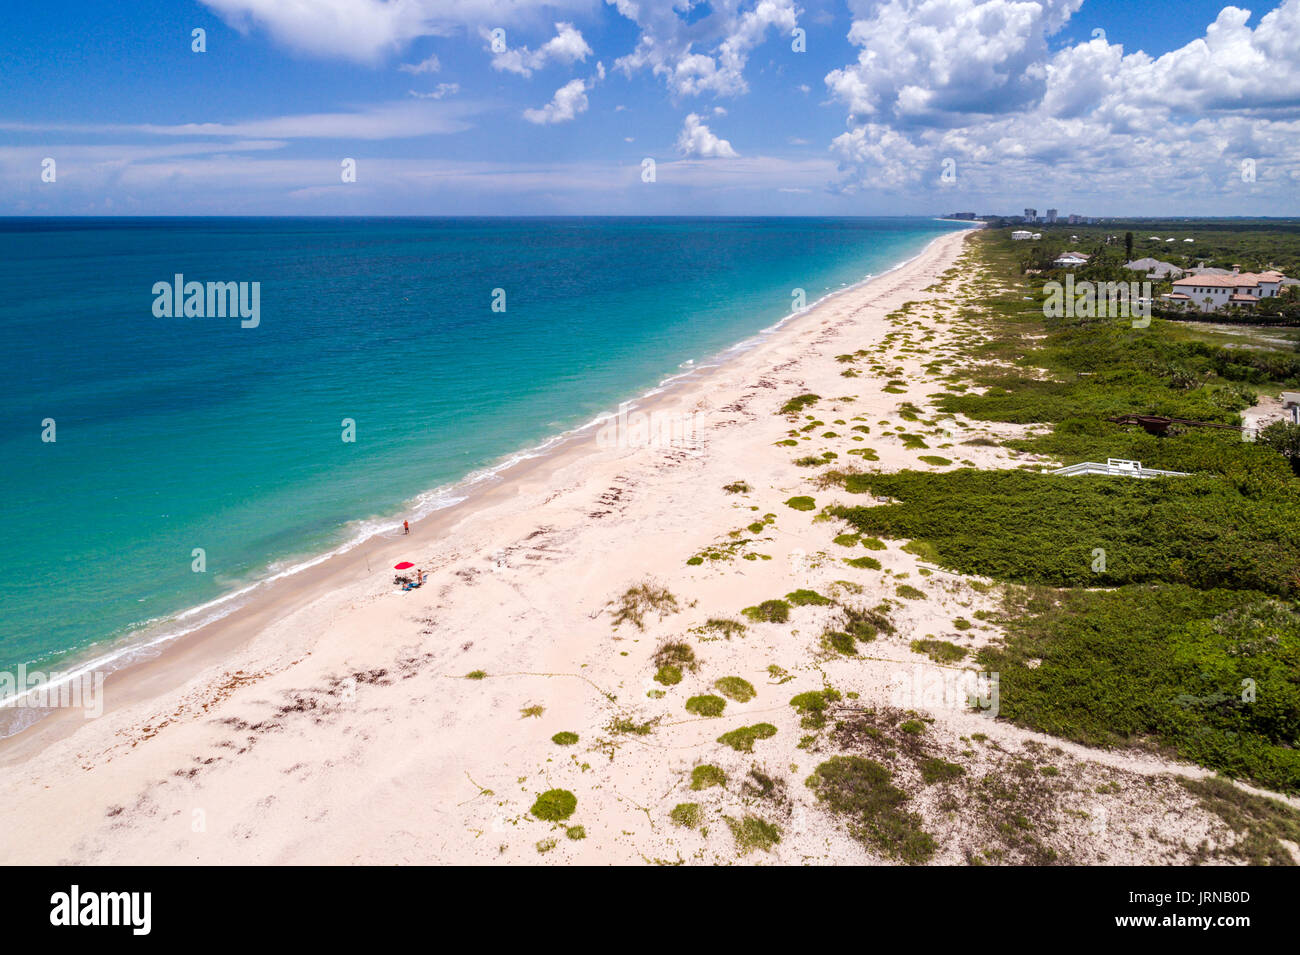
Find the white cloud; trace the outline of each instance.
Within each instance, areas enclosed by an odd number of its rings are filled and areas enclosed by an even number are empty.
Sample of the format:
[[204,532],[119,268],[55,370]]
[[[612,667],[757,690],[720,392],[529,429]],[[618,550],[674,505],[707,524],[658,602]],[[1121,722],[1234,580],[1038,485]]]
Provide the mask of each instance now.
[[459,92],[460,86],[458,83],[453,82],[449,83],[439,83],[433,91],[423,92],[413,91],[415,90],[408,91],[411,96],[422,99],[430,99],[439,100],[449,95],[453,95]]
[[737,158],[738,154],[728,141],[713,134],[707,125],[702,122],[698,114],[692,113],[687,115],[676,143],[677,148],[684,156],[698,158]]
[[[569,64],[586,59],[593,51],[581,34],[571,23],[556,22],[556,36],[535,51],[531,51],[525,46],[495,54],[491,62],[494,69],[511,72],[527,77],[551,61]],[[483,30],[483,36],[488,37],[489,31]],[[599,68],[603,74],[603,65]]]
[[373,62],[405,47],[410,41],[423,36],[448,36],[462,29],[535,20],[542,11],[552,14],[560,9],[589,10],[593,0],[512,0],[507,5],[495,0],[200,0],[234,28],[246,33],[256,26],[267,30],[276,41],[307,54]]
[[574,79],[558,89],[550,102],[540,109],[526,109],[523,114],[524,119],[537,125],[554,124],[570,121],[588,109],[588,99],[586,95],[587,83],[581,79]]
[[664,79],[671,91],[677,96],[708,94],[732,96],[748,92],[744,71],[750,54],[772,33],[788,37],[797,22],[794,0],[714,0],[707,14],[689,25],[668,2],[639,2],[635,0],[605,0],[641,29],[635,50],[617,60],[614,65],[628,75],[645,68]]
[[417,64],[402,64],[398,66],[399,71],[415,74],[432,73],[440,71],[441,67],[440,61],[436,55],[431,55]]
[[1061,28],[1084,0],[887,0],[872,9],[870,18],[854,19],[847,38],[861,49],[856,63],[829,73],[825,80],[834,97],[847,104],[851,115],[864,118],[887,117],[899,123],[943,126],[952,114],[972,113],[1001,114],[1041,98],[1046,80],[1047,37]]
[[374,140],[397,139],[458,132],[471,128],[467,118],[480,109],[470,104],[441,104],[405,101],[378,104],[359,111],[289,115],[228,123],[201,122],[169,125],[147,124],[56,124],[0,123],[0,129],[14,132],[121,133],[156,136],[193,136],[303,139],[351,139]]
[[[848,36],[861,50],[855,62],[825,76],[830,95],[847,108],[849,129],[831,144],[842,170],[836,187],[846,192],[865,189],[920,193],[936,188],[944,159],[956,162],[957,187],[971,196],[1018,196],[1030,189],[1059,197],[1099,196],[1118,212],[1158,194],[1163,202],[1185,198],[1195,213],[1219,196],[1241,201],[1270,192],[1282,197],[1300,175],[1300,100],[1300,0],[1285,0],[1251,29],[1247,11],[1227,6],[1202,37],[1156,58],[1140,51],[1129,53],[1102,37],[1050,52],[1046,41],[1079,8],[1078,0],[889,0],[861,8]],[[1239,175],[1242,158],[1257,159],[1259,179],[1246,190]]]

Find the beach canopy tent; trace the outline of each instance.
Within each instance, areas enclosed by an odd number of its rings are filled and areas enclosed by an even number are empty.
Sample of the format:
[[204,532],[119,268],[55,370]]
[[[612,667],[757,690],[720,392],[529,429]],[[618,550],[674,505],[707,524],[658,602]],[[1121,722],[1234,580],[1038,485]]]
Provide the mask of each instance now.
[[409,569],[415,565],[411,562],[407,561],[403,561],[393,566],[395,570],[402,570]]

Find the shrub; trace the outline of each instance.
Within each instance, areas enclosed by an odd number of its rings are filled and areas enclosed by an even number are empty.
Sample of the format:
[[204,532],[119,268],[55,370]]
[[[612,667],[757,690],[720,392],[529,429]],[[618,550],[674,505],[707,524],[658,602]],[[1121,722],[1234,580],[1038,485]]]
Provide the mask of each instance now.
[[720,717],[725,709],[726,702],[723,698],[715,695],[698,695],[689,698],[685,705],[686,710],[702,717]]
[[679,803],[670,811],[670,818],[673,823],[684,828],[697,829],[702,819],[702,812],[699,803]]
[[540,794],[530,810],[534,816],[545,821],[559,822],[568,818],[576,810],[577,799],[570,791],[559,789],[552,789]]
[[783,600],[776,599],[764,601],[755,607],[746,608],[741,612],[750,619],[759,622],[785,623],[789,620],[790,604]]
[[726,786],[726,776],[723,770],[716,766],[709,764],[702,764],[693,768],[692,775],[691,789],[697,791],[706,789],[715,786]]
[[777,733],[776,727],[767,723],[761,723],[751,726],[742,727],[720,736],[717,741],[734,749],[741,752],[752,753],[755,741],[772,737]]

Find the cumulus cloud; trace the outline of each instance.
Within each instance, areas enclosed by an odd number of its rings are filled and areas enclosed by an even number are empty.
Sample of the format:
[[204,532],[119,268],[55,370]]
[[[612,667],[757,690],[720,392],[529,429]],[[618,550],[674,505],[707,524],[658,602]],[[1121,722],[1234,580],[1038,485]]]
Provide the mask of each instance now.
[[737,154],[730,142],[715,135],[695,112],[687,115],[676,142],[676,149],[686,157],[701,158],[737,158]]
[[[550,61],[554,61],[569,64],[586,59],[593,52],[579,31],[571,23],[559,22],[555,24],[556,36],[535,51],[530,51],[526,46],[515,49],[508,49],[493,56],[492,65],[497,70],[512,72],[527,77]],[[488,38],[490,31],[483,30],[483,35]]]
[[864,188],[920,191],[937,185],[944,160],[956,163],[959,185],[988,195],[1015,195],[1031,182],[1060,195],[1097,195],[1099,183],[1112,203],[1149,196],[1153,182],[1169,198],[1186,197],[1201,209],[1210,195],[1241,195],[1240,161],[1250,156],[1261,163],[1258,188],[1291,189],[1300,176],[1300,67],[1292,51],[1300,47],[1300,0],[1285,0],[1251,29],[1248,11],[1226,6],[1202,37],[1156,58],[1098,38],[1050,52],[1046,42],[1079,7],[1079,0],[889,0],[860,9],[848,36],[860,49],[856,62],[826,74],[825,83],[833,99],[847,108],[848,130],[831,143],[842,172],[834,187],[847,193]]
[[615,61],[615,67],[630,75],[645,68],[663,79],[675,95],[687,96],[708,93],[727,96],[738,95],[749,91],[744,72],[750,54],[772,33],[788,36],[797,24],[794,0],[716,0],[710,5],[685,4],[708,12],[689,24],[670,3],[635,0],[605,0],[640,28],[635,50]]
[[825,81],[833,96],[846,104],[852,116],[910,124],[944,125],[956,115],[971,113],[998,114],[1014,110],[1041,98],[1046,82],[1047,37],[1060,29],[1084,0],[888,0],[873,9],[871,17],[854,20],[847,38],[861,49],[856,63],[829,73]]
[[555,124],[573,120],[578,115],[587,111],[589,104],[587,96],[587,82],[581,79],[574,79],[558,89],[550,102],[540,109],[526,109],[523,114],[524,119],[537,125]]

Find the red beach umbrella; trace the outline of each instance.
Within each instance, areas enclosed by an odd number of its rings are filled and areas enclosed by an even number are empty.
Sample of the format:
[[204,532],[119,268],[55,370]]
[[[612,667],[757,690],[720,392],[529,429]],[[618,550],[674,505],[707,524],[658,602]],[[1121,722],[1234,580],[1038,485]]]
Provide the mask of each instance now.
[[413,562],[404,561],[394,565],[394,569],[399,570],[408,569],[414,566]]

